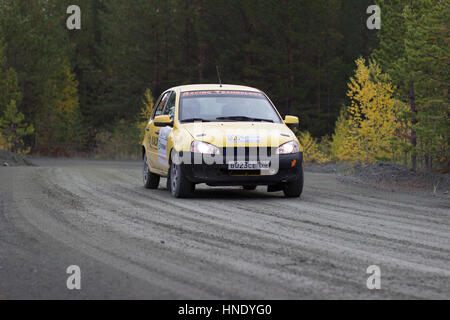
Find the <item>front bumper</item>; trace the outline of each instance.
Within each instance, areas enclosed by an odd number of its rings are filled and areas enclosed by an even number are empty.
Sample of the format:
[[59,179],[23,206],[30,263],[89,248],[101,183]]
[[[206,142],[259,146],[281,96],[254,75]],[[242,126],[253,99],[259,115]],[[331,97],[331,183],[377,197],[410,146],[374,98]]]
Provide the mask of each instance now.
[[200,155],[188,154],[183,155],[189,157],[193,160],[188,164],[185,163],[181,164],[181,168],[187,179],[193,183],[205,183],[211,186],[228,186],[251,185],[275,185],[280,183],[293,181],[299,179],[302,170],[303,152],[293,154],[279,155],[278,162],[278,170],[271,174],[264,174],[259,170],[228,170],[228,165],[226,161],[223,161],[223,164],[208,164],[203,161],[200,163],[194,161],[194,157]]

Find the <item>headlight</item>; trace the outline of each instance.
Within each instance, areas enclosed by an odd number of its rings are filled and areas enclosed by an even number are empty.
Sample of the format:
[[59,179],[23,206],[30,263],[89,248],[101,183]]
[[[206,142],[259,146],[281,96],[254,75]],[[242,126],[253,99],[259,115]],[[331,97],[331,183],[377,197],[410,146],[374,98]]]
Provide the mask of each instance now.
[[220,154],[220,149],[215,146],[211,144],[196,140],[192,142],[191,147],[191,152],[205,154],[217,155]]
[[299,152],[300,150],[298,143],[296,141],[293,141],[286,143],[277,148],[276,153],[277,154],[290,154]]

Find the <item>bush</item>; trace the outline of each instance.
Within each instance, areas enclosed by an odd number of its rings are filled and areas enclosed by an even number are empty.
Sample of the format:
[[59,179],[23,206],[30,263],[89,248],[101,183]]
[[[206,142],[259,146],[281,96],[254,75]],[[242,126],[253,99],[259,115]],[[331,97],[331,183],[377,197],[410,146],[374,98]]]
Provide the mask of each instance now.
[[9,150],[18,154],[23,155],[29,153],[30,149],[29,147],[26,147],[23,138],[32,134],[33,134],[34,130],[33,126],[25,123],[24,115],[19,111],[16,105],[16,101],[12,100],[7,107],[4,113],[3,118],[0,118],[0,133],[2,136],[0,143],[3,149]]
[[141,156],[141,148],[139,138],[140,133],[134,122],[128,122],[124,120],[120,120],[113,128],[112,130],[103,130],[96,134],[96,158],[111,159],[133,159],[138,160]]
[[323,138],[321,143],[318,143],[317,139],[313,138],[308,131],[299,132],[298,136],[301,144],[304,150],[304,161],[306,162],[321,163],[325,163],[331,160],[328,154],[328,142],[329,144],[327,137]]
[[6,142],[6,141],[3,137],[1,133],[0,134],[0,150],[5,150],[7,149]]
[[139,142],[143,141],[145,133],[145,129],[153,112],[154,104],[154,100],[150,89],[146,89],[144,97],[144,98],[143,102],[142,100],[143,106],[141,109],[141,111],[136,124],[137,128],[139,131]]
[[147,89],[144,94],[143,105],[141,111],[136,120],[132,122],[121,120],[110,130],[103,130],[96,134],[96,158],[121,159],[141,159],[141,144],[144,138],[145,133],[145,129],[153,112],[154,104],[154,100],[150,89]]

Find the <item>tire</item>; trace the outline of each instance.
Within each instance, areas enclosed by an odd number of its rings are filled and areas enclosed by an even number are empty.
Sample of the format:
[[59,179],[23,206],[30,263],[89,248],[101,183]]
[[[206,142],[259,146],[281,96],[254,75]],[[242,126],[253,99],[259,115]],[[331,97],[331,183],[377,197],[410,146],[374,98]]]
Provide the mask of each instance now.
[[300,166],[298,179],[291,182],[286,183],[283,189],[283,190],[285,197],[290,198],[298,198],[302,194],[304,181],[303,167],[302,163]]
[[160,176],[151,172],[150,171],[148,166],[147,157],[145,153],[144,157],[143,172],[143,184],[145,188],[150,189],[157,189],[159,185],[160,181]]
[[244,185],[243,188],[244,190],[251,191],[256,190],[257,186],[249,185]]
[[183,171],[182,165],[176,164],[176,161],[172,161],[173,157],[173,151],[171,157],[169,175],[168,179],[170,179],[170,191],[173,196],[177,198],[186,198],[192,195],[192,194],[195,189],[195,184],[191,183],[186,177]]

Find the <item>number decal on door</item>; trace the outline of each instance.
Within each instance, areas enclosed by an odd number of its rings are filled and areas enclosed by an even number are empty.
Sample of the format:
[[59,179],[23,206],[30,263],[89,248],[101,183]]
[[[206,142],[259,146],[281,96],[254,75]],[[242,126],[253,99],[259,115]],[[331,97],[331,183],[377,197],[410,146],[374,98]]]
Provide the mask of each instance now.
[[158,141],[158,159],[161,164],[166,165],[167,163],[167,151],[168,137],[172,129],[173,128],[167,127],[163,128],[161,128]]

